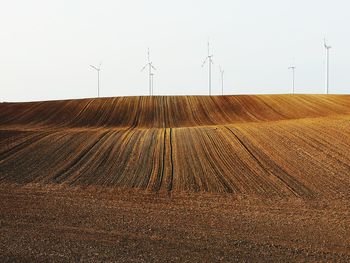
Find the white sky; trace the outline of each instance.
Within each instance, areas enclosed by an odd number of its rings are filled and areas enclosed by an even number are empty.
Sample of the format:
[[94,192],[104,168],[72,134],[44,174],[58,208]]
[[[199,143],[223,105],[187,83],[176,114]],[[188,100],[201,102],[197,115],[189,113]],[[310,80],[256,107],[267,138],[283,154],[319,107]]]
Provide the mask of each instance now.
[[162,95],[208,94],[207,68],[200,68],[206,54],[206,43],[209,36],[214,53],[213,83],[213,94],[221,94],[219,63],[225,70],[225,94],[291,93],[291,72],[287,69],[295,60],[296,68],[296,93],[323,93],[325,80],[325,51],[323,45],[323,36],[332,45],[330,67],[330,93],[350,93],[350,0],[324,0],[211,0],[178,0],[174,1],[158,0],[116,0],[112,1],[100,0],[13,0],[0,2],[0,101],[23,101],[95,97],[97,93],[97,75],[88,65],[103,62],[101,76],[101,96],[148,95],[148,72],[140,72],[147,59],[147,47],[151,48],[151,58],[157,69],[154,79],[154,93]]

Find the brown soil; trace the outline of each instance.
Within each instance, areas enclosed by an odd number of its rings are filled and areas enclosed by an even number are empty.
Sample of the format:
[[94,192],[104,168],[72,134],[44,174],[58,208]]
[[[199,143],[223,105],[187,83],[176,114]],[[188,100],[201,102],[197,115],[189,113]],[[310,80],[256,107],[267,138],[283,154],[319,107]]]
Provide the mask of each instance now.
[[247,261],[251,262],[302,261],[350,261],[350,96],[294,95],[266,95],[262,96],[186,97],[131,97],[28,103],[0,103],[0,261],[53,261],[186,262]]

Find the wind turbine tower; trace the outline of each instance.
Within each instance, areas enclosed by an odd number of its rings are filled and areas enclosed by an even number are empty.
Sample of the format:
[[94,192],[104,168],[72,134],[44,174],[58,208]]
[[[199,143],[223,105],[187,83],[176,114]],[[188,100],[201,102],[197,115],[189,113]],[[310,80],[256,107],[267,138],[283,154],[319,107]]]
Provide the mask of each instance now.
[[327,95],[329,91],[329,51],[332,47],[328,45],[327,44],[325,37],[324,39],[324,46],[326,50],[326,84],[325,82],[326,86],[326,90],[325,91]]
[[209,92],[209,96],[211,96],[211,67],[213,63],[214,65],[213,60],[213,56],[210,52],[210,44],[208,41],[208,54],[202,65],[203,68],[207,61],[208,61],[209,68],[208,71],[209,76],[208,78]]
[[102,63],[100,63],[98,67],[94,66],[95,65],[90,65],[90,67],[97,71],[97,85],[98,97],[100,97],[100,75],[101,67]]
[[150,53],[148,48],[148,61],[142,69],[141,71],[144,71],[148,66],[149,76],[149,95],[152,96],[153,96],[153,82],[154,72],[153,74],[152,69],[155,70],[157,69],[153,66],[151,61],[150,60]]
[[154,89],[153,91],[154,84],[153,79],[154,81],[154,73],[151,73],[151,77],[150,75],[151,79],[151,94],[154,95]]
[[295,65],[291,66],[287,69],[292,70],[292,90],[294,95],[295,91],[295,71],[296,67],[294,66]]
[[221,81],[222,95],[224,95],[224,71],[221,66],[219,66],[221,77]]

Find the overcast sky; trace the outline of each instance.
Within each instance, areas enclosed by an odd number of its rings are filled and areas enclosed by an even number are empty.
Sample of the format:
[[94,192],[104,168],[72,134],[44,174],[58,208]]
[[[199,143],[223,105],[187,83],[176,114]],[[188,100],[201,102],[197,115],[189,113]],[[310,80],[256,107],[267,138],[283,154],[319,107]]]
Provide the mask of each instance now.
[[225,69],[225,94],[291,93],[292,73],[287,69],[295,60],[296,70],[296,93],[325,93],[325,52],[322,41],[325,35],[332,46],[330,56],[330,93],[350,93],[350,2],[346,0],[325,1],[321,0],[211,0],[178,0],[174,1],[158,0],[126,0],[122,1],[84,0],[11,0],[0,3],[0,101],[27,101],[93,97],[97,96],[97,74],[88,65],[102,62],[101,81],[101,96],[148,95],[148,75],[140,70],[147,61],[147,47],[151,49],[151,59],[157,69],[154,78],[154,93],[158,95],[178,95],[193,94],[206,95],[208,91],[207,78],[207,68],[200,67],[207,53],[207,40],[209,36],[214,56],[213,77],[213,94],[221,94],[219,64]]

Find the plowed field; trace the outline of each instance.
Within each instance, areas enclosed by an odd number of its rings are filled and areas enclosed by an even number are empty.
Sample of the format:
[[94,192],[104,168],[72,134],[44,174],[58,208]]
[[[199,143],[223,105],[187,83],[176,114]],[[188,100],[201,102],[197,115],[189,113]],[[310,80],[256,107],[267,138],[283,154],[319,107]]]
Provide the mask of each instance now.
[[0,104],[0,261],[114,261],[153,262],[172,261],[181,262],[250,261],[349,261],[350,255],[350,95],[253,95],[249,96],[125,97],[41,102]]

